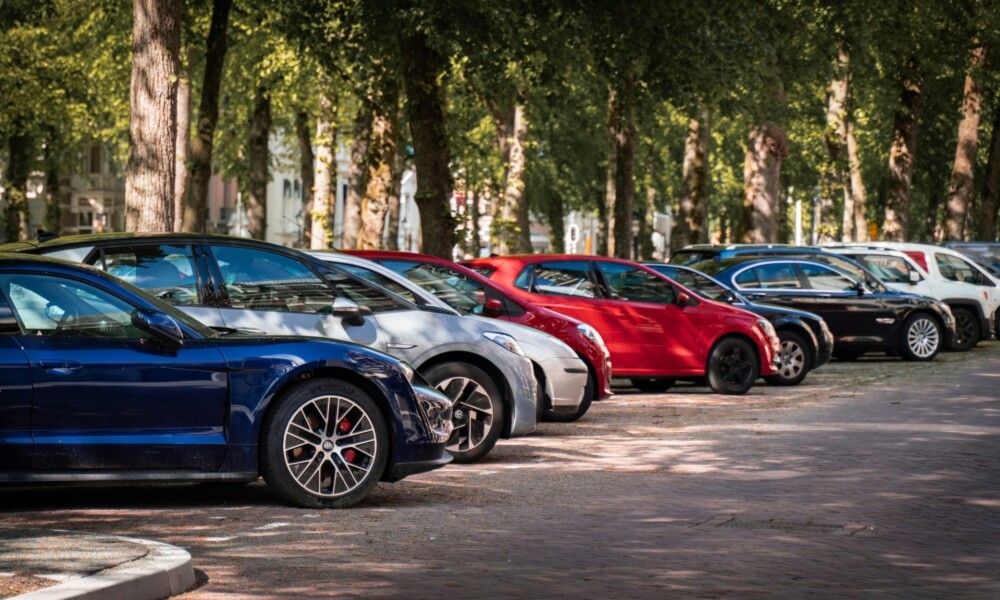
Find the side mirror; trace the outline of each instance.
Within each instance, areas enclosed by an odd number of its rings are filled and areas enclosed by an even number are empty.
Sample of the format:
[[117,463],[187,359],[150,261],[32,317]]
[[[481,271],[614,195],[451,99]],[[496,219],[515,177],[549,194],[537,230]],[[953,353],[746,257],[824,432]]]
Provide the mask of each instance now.
[[503,301],[498,298],[489,298],[484,302],[483,313],[485,316],[496,317],[502,315],[504,311]]
[[360,325],[364,323],[364,315],[371,312],[365,310],[352,299],[344,297],[336,297],[333,302],[332,309],[332,315],[341,318],[349,325]]
[[909,281],[910,285],[914,285],[918,284],[921,280],[921,276],[918,272],[914,270],[909,270]]
[[169,347],[178,348],[184,346],[184,336],[179,324],[173,318],[166,314],[158,311],[140,308],[133,311],[131,315],[131,323],[140,330],[151,335],[158,341]]
[[678,292],[676,303],[679,307],[684,308],[690,306],[697,306],[698,301],[694,299],[686,292]]
[[736,299],[736,295],[732,293],[730,293],[726,295],[725,300],[726,303],[731,304],[735,303]]
[[858,281],[854,284],[853,288],[859,296],[863,296],[867,292],[867,288],[865,286],[863,282]]

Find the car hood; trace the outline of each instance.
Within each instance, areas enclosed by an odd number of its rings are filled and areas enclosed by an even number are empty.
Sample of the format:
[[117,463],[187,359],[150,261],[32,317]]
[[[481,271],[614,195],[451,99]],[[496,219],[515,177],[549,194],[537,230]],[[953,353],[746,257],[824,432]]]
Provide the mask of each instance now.
[[522,325],[506,321],[471,315],[467,315],[461,318],[478,321],[490,330],[508,334],[515,338],[528,357],[537,362],[553,358],[577,357],[576,353],[566,344],[557,338],[538,330]]

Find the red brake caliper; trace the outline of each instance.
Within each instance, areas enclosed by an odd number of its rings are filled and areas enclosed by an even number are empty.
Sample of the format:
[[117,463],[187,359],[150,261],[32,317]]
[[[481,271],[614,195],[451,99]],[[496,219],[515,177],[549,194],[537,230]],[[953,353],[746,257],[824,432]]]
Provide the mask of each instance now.
[[[337,424],[338,431],[342,434],[347,433],[351,428],[351,423],[346,417]],[[343,459],[349,463],[353,463],[356,458],[356,452],[352,449],[347,449],[342,452]]]

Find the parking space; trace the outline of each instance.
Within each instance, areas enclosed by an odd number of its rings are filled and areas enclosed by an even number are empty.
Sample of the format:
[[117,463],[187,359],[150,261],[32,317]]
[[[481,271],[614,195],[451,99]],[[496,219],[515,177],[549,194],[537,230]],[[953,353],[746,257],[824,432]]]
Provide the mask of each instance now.
[[714,396],[704,387],[679,385],[664,394],[642,394],[625,387],[574,424],[543,424],[534,435],[501,443],[484,461],[420,475],[392,485],[384,484],[358,506],[340,511],[302,510],[283,505],[260,483],[238,487],[204,486],[55,487],[5,490],[0,523],[138,536],[188,548],[203,583],[184,598],[345,597],[554,598],[577,597],[942,597],[998,597],[1000,589],[1000,413],[1000,343],[993,340],[966,354],[945,353],[929,364],[873,356],[854,363],[833,362],[816,371],[799,387],[758,386],[745,396]]

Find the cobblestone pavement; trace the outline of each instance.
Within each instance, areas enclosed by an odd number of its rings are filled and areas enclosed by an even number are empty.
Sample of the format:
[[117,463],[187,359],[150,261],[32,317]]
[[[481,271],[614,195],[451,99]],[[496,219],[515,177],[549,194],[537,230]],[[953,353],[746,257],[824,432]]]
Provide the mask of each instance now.
[[828,364],[796,388],[757,387],[746,397],[718,397],[696,387],[679,387],[659,396],[624,392],[598,405],[578,424],[545,424],[536,435],[503,443],[482,463],[445,469],[381,487],[359,507],[340,511],[299,510],[280,505],[261,483],[235,488],[201,486],[5,489],[0,523],[144,537],[185,547],[208,582],[181,597],[195,599],[287,597],[447,598],[1000,598],[1000,342],[989,342],[967,354],[942,354],[936,362],[916,364],[885,358]]

